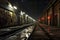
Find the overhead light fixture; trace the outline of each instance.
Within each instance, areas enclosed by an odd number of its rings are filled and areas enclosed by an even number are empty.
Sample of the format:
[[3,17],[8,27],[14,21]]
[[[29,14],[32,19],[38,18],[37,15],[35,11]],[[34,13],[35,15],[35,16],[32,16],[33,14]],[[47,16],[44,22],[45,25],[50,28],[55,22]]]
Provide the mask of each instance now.
[[8,7],[9,6],[11,8],[13,8],[11,4],[9,3]]
[[34,18],[33,21],[36,21]]
[[32,19],[32,17],[28,17],[31,19]]
[[15,9],[17,9],[17,7],[15,6],[12,7]]
[[27,17],[28,17],[27,13],[26,16]]
[[22,15],[26,13],[21,11],[20,15],[21,14]]

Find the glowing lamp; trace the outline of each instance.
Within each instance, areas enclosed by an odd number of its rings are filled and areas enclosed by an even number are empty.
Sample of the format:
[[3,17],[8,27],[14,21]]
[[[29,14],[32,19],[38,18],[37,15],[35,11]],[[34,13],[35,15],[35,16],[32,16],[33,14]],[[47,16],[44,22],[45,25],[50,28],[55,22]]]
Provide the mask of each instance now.
[[50,20],[50,18],[52,17],[48,16],[48,20]]
[[42,17],[41,20],[44,20],[44,17]]

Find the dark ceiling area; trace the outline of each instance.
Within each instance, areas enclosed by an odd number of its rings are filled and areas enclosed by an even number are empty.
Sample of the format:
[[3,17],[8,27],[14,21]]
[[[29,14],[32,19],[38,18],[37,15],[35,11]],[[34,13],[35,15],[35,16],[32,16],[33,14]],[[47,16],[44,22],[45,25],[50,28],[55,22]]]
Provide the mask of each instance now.
[[17,6],[18,8],[19,9],[25,11],[23,12],[27,12],[25,13],[36,19],[40,16],[41,16],[43,11],[48,5],[51,0],[10,0],[10,1],[12,4]]

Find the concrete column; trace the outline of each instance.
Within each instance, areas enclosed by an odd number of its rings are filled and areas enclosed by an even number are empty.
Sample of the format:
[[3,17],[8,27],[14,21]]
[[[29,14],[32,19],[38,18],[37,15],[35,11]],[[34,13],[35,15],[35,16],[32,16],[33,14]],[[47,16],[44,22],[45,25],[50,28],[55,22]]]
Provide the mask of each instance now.
[[60,10],[59,8],[58,19],[58,27],[60,27]]
[[60,7],[59,9],[59,28],[60,26]]
[[57,20],[58,18],[58,27],[60,27],[60,3],[58,3],[57,5],[58,9],[57,7],[58,12],[57,15],[58,15]]

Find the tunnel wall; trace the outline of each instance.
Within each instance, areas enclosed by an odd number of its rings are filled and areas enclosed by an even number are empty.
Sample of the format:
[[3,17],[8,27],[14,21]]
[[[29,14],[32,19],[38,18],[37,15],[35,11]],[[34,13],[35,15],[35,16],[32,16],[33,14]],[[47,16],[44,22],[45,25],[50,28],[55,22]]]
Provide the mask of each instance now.
[[60,1],[58,0],[57,0],[52,4],[50,4],[50,7],[44,12],[42,17],[40,18],[44,17],[44,20],[43,21],[41,20],[43,24],[44,24],[56,27],[60,27]]

